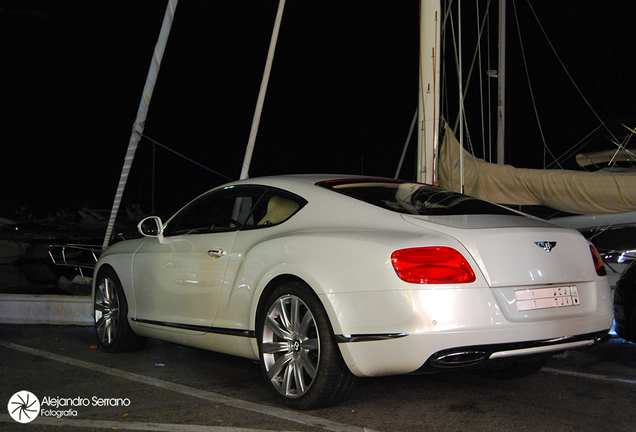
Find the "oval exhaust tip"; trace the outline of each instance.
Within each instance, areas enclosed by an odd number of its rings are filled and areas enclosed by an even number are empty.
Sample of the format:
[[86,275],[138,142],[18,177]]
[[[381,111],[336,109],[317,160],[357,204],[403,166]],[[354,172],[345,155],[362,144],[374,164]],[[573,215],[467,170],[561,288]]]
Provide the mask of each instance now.
[[441,355],[438,357],[431,359],[430,364],[435,367],[442,368],[464,367],[473,365],[483,361],[488,357],[488,353],[481,351],[463,351],[461,352],[449,353]]

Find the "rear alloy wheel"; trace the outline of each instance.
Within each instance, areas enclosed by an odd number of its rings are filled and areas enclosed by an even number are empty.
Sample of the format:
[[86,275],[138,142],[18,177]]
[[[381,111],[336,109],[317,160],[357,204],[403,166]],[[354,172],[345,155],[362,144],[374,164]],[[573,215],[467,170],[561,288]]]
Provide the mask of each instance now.
[[137,350],[144,346],[146,339],[135,334],[130,327],[127,317],[128,313],[127,302],[119,279],[114,271],[109,269],[100,272],[95,289],[94,304],[94,315],[95,327],[100,346],[109,352],[124,352]]
[[330,323],[322,305],[312,290],[301,282],[288,282],[275,290],[266,301],[260,313],[257,331],[262,369],[266,381],[278,399],[288,406],[297,409],[312,409],[336,404],[343,398],[353,385],[355,377],[349,371],[340,354]]

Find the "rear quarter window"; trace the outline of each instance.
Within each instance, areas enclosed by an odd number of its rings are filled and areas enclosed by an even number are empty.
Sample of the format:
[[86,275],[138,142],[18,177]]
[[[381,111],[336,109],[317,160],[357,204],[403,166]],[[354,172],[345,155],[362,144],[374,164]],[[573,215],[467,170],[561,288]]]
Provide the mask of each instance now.
[[363,180],[342,180],[321,182],[317,185],[388,210],[404,214],[434,216],[464,215],[469,214],[510,215],[519,216],[515,212],[500,206],[462,194],[436,187],[418,183],[399,181],[367,179]]

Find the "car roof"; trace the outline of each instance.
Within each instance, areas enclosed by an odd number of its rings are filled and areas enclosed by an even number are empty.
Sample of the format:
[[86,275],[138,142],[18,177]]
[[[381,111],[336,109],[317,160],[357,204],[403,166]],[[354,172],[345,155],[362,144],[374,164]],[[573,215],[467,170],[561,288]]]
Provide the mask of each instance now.
[[219,187],[226,187],[230,185],[263,185],[292,190],[298,188],[304,189],[305,187],[312,186],[319,182],[338,180],[358,180],[367,179],[371,180],[402,181],[380,177],[372,176],[336,174],[290,174],[286,175],[266,176],[236,181]]

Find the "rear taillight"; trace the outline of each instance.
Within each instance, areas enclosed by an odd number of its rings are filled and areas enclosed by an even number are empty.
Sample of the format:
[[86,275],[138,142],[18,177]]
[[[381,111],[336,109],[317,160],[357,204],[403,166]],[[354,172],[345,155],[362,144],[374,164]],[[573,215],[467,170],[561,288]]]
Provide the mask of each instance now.
[[594,245],[590,245],[590,249],[591,251],[595,269],[598,276],[605,276],[608,274],[607,273],[600,255]]
[[409,283],[426,284],[449,284],[470,283],[476,280],[475,274],[465,258],[457,250],[447,247],[426,247],[424,248],[414,248],[395,251],[391,256],[391,262],[399,278]]

